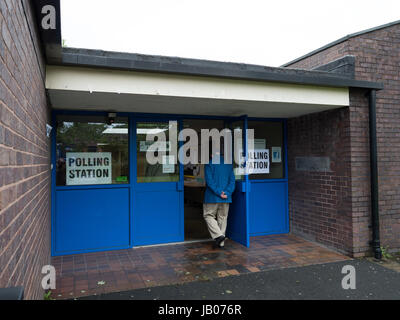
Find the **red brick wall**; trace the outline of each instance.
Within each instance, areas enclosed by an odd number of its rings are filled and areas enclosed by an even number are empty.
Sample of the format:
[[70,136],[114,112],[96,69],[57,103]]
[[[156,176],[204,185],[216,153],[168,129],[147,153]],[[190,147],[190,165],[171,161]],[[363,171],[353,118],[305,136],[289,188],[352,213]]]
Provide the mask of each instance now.
[[41,287],[41,267],[50,263],[50,142],[46,135],[46,123],[49,123],[49,111],[47,106],[44,82],[44,66],[29,0],[0,0],[0,7],[0,287],[24,285],[26,299],[43,299],[43,291]]
[[[304,237],[327,245],[347,254],[352,254],[352,245],[353,241],[351,207],[351,200],[349,196],[351,192],[350,151],[349,108],[343,108],[338,110],[328,111],[304,116],[288,120],[288,159],[289,181],[289,198],[291,231]],[[330,157],[330,170],[325,172],[309,171],[297,171],[295,164],[296,157]]]
[[[355,75],[356,79],[383,82],[385,89],[377,93],[377,128],[378,150],[379,196],[381,231],[381,241],[383,246],[396,251],[400,250],[400,118],[400,24],[358,36],[311,56],[291,65],[290,67],[310,69],[329,62],[345,55],[352,55],[356,56]],[[368,126],[367,102],[361,94],[351,96],[350,118],[352,135],[356,135],[352,140],[352,170],[354,241],[355,252],[361,253],[368,248],[369,197]]]

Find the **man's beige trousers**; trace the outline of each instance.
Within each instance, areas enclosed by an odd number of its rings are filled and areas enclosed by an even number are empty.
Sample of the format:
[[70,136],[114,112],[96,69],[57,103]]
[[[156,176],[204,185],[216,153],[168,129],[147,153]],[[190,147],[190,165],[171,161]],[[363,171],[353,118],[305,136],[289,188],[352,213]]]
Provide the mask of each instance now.
[[203,216],[207,224],[208,229],[212,238],[215,239],[221,236],[225,236],[226,229],[227,225],[227,220],[229,208],[229,203],[203,203]]

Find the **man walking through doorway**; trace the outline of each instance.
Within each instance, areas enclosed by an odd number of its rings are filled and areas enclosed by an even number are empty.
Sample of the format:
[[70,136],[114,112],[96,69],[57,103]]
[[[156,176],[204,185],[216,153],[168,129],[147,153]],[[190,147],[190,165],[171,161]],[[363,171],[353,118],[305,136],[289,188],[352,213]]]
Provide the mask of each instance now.
[[216,246],[220,248],[224,247],[226,227],[229,209],[229,205],[232,201],[232,194],[235,188],[235,178],[232,164],[225,163],[224,158],[219,152],[215,152],[212,157],[210,163],[205,165],[205,175],[206,187],[203,208],[203,215],[211,236],[216,242]]

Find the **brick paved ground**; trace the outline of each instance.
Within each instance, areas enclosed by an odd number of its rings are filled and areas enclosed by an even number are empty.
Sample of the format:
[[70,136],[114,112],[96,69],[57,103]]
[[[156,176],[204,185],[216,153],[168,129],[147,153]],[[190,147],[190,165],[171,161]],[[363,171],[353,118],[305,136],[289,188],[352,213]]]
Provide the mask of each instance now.
[[225,250],[213,249],[210,242],[190,243],[162,246],[145,247],[123,250],[56,257],[52,258],[52,263],[55,267],[57,272],[57,289],[52,292],[52,297],[56,299],[63,299],[97,294],[164,285],[206,280],[215,278],[267,270],[349,260],[350,258],[293,235],[274,235],[251,238],[251,247],[247,248],[233,241],[227,240]]

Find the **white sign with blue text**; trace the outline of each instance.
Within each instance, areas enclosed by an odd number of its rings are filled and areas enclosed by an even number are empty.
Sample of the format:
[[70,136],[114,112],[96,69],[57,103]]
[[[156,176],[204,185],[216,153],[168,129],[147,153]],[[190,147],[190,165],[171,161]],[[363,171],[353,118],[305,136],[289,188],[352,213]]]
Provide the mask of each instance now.
[[[248,153],[247,170],[247,174],[270,174],[270,162],[269,149],[256,149],[254,150],[249,150]],[[241,156],[240,167],[236,169],[236,174],[240,175],[244,174],[245,170],[244,165],[244,158]]]
[[108,152],[99,153],[93,152],[94,153],[83,152],[79,153],[66,153],[66,185],[83,185],[106,184],[112,184],[112,155]]

